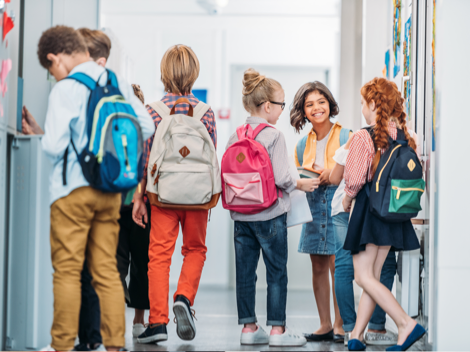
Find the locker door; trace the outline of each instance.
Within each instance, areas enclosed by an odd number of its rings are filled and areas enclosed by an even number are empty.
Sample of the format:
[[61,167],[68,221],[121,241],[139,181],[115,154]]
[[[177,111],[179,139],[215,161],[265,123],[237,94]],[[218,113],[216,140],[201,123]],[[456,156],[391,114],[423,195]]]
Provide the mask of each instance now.
[[7,297],[6,346],[7,350],[37,350],[50,343],[50,331],[53,313],[52,270],[50,255],[49,228],[49,172],[51,165],[42,150],[40,143],[41,136],[25,136],[14,138],[11,150],[10,186],[9,247]]

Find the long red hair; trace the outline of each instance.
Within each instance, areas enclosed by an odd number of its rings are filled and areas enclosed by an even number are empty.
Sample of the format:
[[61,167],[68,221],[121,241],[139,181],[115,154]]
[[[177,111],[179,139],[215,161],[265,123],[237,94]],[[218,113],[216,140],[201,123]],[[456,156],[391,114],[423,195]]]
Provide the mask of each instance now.
[[374,145],[376,153],[372,165],[371,171],[374,175],[380,160],[382,150],[386,150],[389,145],[389,140],[388,126],[390,121],[395,121],[398,128],[402,129],[410,147],[416,150],[416,144],[413,138],[410,137],[406,125],[406,114],[403,107],[404,100],[395,83],[384,78],[375,78],[364,85],[361,89],[361,94],[368,105],[374,100],[377,111],[377,119],[374,128]]

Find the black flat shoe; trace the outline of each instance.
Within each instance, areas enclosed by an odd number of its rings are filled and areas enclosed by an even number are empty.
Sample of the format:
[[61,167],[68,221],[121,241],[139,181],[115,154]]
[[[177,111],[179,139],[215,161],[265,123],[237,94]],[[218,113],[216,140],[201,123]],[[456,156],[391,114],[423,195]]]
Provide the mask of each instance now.
[[[304,334],[304,338],[305,337],[307,341],[311,342],[330,341],[334,339],[334,330],[331,330],[330,332],[323,334]],[[344,340],[344,335],[343,337],[343,342]]]
[[340,334],[334,334],[333,339],[334,343],[343,343],[344,341],[345,336]]

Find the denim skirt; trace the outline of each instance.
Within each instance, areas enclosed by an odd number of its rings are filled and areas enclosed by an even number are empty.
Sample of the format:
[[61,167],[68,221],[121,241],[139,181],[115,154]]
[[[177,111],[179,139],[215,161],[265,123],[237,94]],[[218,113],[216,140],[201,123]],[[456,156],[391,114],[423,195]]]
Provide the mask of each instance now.
[[298,250],[298,252],[319,255],[335,255],[335,239],[331,214],[331,203],[335,192],[338,186],[330,185],[328,186],[321,186],[313,192],[307,192],[306,194],[313,220],[312,222],[303,225]]

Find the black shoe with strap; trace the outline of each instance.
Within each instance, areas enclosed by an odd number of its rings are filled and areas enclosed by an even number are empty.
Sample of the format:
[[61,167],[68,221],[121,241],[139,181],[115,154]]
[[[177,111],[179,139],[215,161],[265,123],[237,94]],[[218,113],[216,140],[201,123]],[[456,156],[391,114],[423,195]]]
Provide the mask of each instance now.
[[155,343],[163,341],[165,341],[168,339],[167,330],[166,324],[149,324],[147,328],[142,334],[138,336],[137,341],[139,343],[145,343],[143,344],[151,343]]
[[173,311],[175,315],[175,322],[177,326],[177,335],[183,340],[192,340],[195,338],[196,332],[193,316],[195,314],[194,310],[191,310],[189,301],[186,297],[182,295],[178,295],[175,300],[173,307]]

